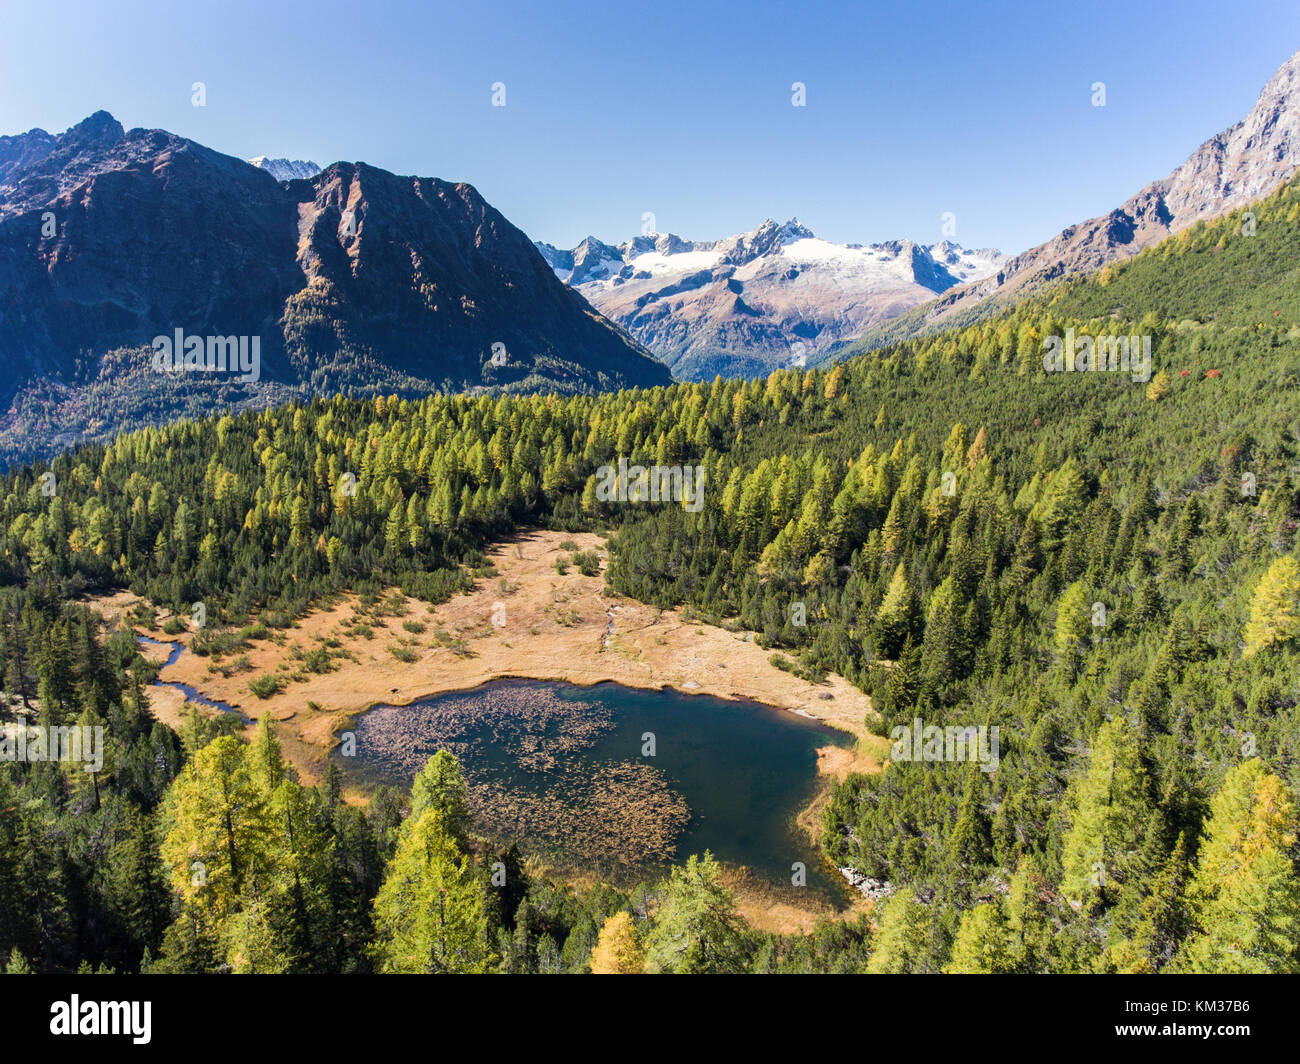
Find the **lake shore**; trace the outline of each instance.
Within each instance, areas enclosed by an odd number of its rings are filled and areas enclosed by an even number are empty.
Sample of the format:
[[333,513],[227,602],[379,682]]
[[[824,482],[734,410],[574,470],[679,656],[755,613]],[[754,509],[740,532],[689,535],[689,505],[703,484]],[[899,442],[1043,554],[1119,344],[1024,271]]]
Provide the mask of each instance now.
[[[344,595],[296,620],[294,627],[251,642],[236,653],[247,657],[248,670],[222,675],[229,661],[185,653],[159,679],[188,684],[210,699],[230,704],[255,721],[268,714],[277,722],[286,753],[306,780],[317,780],[344,724],[377,704],[406,705],[418,699],[476,688],[493,680],[511,678],[562,681],[585,687],[609,681],[627,686],[753,701],[804,715],[856,737],[854,750],[830,745],[819,753],[819,772],[841,780],[851,771],[878,771],[887,744],[865,729],[871,699],[837,675],[817,685],[776,668],[750,635],[691,620],[680,609],[660,610],[608,591],[602,575],[583,576],[574,566],[561,576],[555,561],[581,550],[606,555],[600,535],[533,529],[498,545],[488,553],[498,574],[481,579],[472,592],[433,606],[397,595],[392,613],[365,611],[356,595]],[[179,691],[155,685],[149,688],[155,715],[174,727],[190,712]],[[92,600],[91,605],[114,622],[139,600],[125,592]],[[249,691],[249,680],[261,675],[284,676],[283,689],[262,699]],[[324,646],[330,655],[330,672],[313,673],[295,667],[305,655]],[[194,635],[189,627],[177,635],[137,625],[142,635],[189,645]],[[151,660],[165,661],[166,647],[144,647]]]
[[[751,635],[692,620],[682,609],[662,610],[612,593],[603,582],[607,552],[599,535],[532,530],[499,544],[488,552],[497,574],[479,579],[474,590],[434,607],[391,591],[390,608],[365,607],[357,595],[344,595],[220,659],[184,652],[159,678],[189,685],[210,699],[234,706],[255,722],[268,713],[276,722],[285,754],[307,782],[318,780],[339,733],[351,721],[380,703],[397,706],[510,678],[558,681],[586,687],[604,683],[754,702],[803,715],[855,737],[852,747],[829,744],[818,749],[819,788],[796,821],[815,843],[833,782],[853,772],[880,771],[889,743],[866,730],[871,699],[838,675],[816,685],[775,667]],[[746,917],[756,927],[772,931],[808,930],[818,917],[851,916],[861,908],[856,902],[839,911],[825,899],[801,898],[733,868],[727,878]],[[191,710],[180,690],[155,684],[148,689],[154,714],[172,727],[179,727]],[[140,600],[123,592],[91,600],[91,606],[115,624]],[[601,555],[603,573],[585,577],[573,565],[561,576],[555,560],[572,556],[575,548]],[[249,691],[249,681],[262,674],[285,677],[284,689],[263,699]],[[195,633],[189,626],[177,635],[136,624],[139,634],[188,647]],[[330,654],[330,671],[315,674],[297,667],[305,655],[322,647]],[[168,656],[167,647],[145,645],[141,653],[161,664]],[[248,670],[223,674],[240,655],[246,655]],[[349,800],[365,801],[361,789],[348,788]],[[156,625],[165,624],[170,615],[160,609]],[[394,650],[415,660],[398,660]]]

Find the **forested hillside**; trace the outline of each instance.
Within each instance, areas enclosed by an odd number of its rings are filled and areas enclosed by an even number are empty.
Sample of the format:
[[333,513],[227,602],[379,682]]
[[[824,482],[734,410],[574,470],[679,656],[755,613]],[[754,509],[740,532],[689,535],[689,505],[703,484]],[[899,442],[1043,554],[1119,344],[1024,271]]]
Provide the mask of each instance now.
[[[1251,210],[1199,227],[1100,275],[1054,287],[999,318],[872,352],[828,369],[594,396],[327,400],[150,429],[79,449],[0,480],[4,688],[57,724],[90,714],[112,724],[114,768],[92,788],[51,766],[0,765],[0,898],[39,898],[48,915],[0,917],[0,948],[39,966],[148,963],[174,969],[586,969],[592,960],[656,970],[869,968],[874,971],[1298,971],[1297,813],[1300,459],[1300,187],[1293,183]],[[626,595],[756,630],[786,666],[813,677],[835,670],[872,694],[881,733],[906,723],[1000,728],[997,766],[896,760],[882,774],[850,777],[827,807],[822,841],[829,857],[887,884],[872,919],[798,940],[758,937],[735,920],[708,860],[680,868],[661,889],[628,897],[535,883],[508,898],[490,881],[498,856],[456,827],[454,768],[443,760],[411,798],[384,793],[364,812],[339,804],[336,783],[298,788],[265,730],[251,747],[192,728],[181,744],[152,722],[140,690],[147,673],[127,636],[109,636],[70,598],[120,586],[179,610],[204,601],[211,626],[281,625],[329,592],[392,585],[435,601],[468,586],[486,543],[513,527],[613,528],[609,582]],[[702,465],[706,475],[703,508],[600,501],[595,471],[622,458],[645,465]],[[1151,373],[1044,371],[1044,340],[1073,335],[1150,337]],[[221,848],[213,793],[246,790],[245,852],[195,886],[186,861]],[[449,897],[462,933],[454,942],[391,911],[426,913]]]

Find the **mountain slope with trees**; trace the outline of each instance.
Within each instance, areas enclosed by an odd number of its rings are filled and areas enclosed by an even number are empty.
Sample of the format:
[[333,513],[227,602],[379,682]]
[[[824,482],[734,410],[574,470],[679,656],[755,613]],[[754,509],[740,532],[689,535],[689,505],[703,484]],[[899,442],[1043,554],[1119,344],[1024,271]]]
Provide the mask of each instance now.
[[[311,178],[279,182],[268,171],[163,130],[131,130],[102,110],[55,138],[40,130],[0,140],[0,361],[7,371],[0,383],[0,462],[40,454],[131,426],[233,408],[266,406],[314,394],[419,394],[466,389],[583,392],[670,382],[668,369],[556,279],[531,242],[467,183],[395,175],[363,163],[336,163]],[[235,372],[160,372],[152,363],[154,337],[173,337],[177,329],[206,343],[213,337],[258,338],[260,361],[252,381]]]
[[1168,176],[1152,182],[1110,213],[1068,227],[1054,238],[1012,258],[988,278],[955,288],[934,300],[870,331],[860,340],[818,353],[818,360],[847,357],[864,348],[884,346],[917,334],[942,331],[997,315],[1013,303],[1062,279],[1086,274],[1131,257],[1193,227],[1242,209],[1292,179],[1300,165],[1300,55],[1299,51],[1282,64],[1261,91],[1256,104],[1243,119],[1207,140]]

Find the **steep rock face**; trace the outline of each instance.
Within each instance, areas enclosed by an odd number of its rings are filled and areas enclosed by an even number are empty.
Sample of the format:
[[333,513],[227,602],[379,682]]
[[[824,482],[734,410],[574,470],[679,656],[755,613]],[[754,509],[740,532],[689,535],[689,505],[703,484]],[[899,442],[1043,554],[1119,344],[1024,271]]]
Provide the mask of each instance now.
[[1181,167],[1157,185],[1173,221],[1171,228],[1176,232],[1202,218],[1218,215],[1265,195],[1295,174],[1300,158],[1300,52],[1295,53],[1275,74],[1263,89],[1255,107],[1243,120],[1205,143]]
[[[580,297],[560,284],[526,236],[487,203],[470,184],[399,176],[363,164],[335,163],[311,181],[290,182],[289,193],[297,199],[297,262],[307,282],[299,303],[339,304],[332,324],[345,346],[360,346],[397,371],[418,375],[435,363],[445,376],[482,383],[505,383],[546,367],[588,377],[590,383],[655,384],[667,379],[663,367],[635,348],[608,322],[596,316]],[[304,364],[327,344],[290,335],[291,356]],[[490,366],[493,344],[504,344],[506,365]]]
[[557,275],[580,292],[598,311],[614,320],[687,379],[707,379],[715,374],[753,376],[810,358],[818,347],[855,337],[874,324],[888,320],[971,278],[987,276],[1004,261],[998,251],[968,251],[946,241],[928,248],[905,240],[869,246],[828,243],[794,219],[781,224],[768,219],[754,230],[715,241],[689,241],[672,234],[648,234],[613,246],[589,237],[570,252],[539,243],[538,247]]
[[1151,183],[1110,213],[1069,227],[1053,239],[1010,259],[988,278],[954,290],[925,311],[921,323],[935,325],[988,299],[1000,307],[1017,295],[1064,276],[1089,271],[1130,256],[1197,223],[1230,212],[1269,193],[1294,175],[1300,167],[1300,55],[1297,51],[1271,78],[1245,119],[1206,141],[1181,166],[1164,178]]
[[9,175],[16,170],[25,170],[35,165],[52,151],[55,143],[55,138],[43,129],[34,129],[24,134],[0,136],[0,187],[4,186]]
[[127,133],[102,111],[56,139],[54,149],[31,165],[14,170],[0,189],[0,308],[4,329],[0,343],[7,372],[0,386],[0,399],[8,400],[25,379],[38,374],[72,378],[97,352],[149,344],[153,336],[180,328],[189,332],[264,336],[264,354],[276,354],[275,333],[285,299],[304,283],[294,259],[294,206],[271,176],[237,160],[163,131],[135,129]]
[[[0,455],[38,452],[49,442],[31,437],[48,425],[49,439],[74,440],[87,404],[105,413],[84,431],[102,435],[136,419],[203,413],[207,405],[276,402],[287,394],[480,388],[587,390],[668,383],[668,370],[558,280],[528,239],[466,184],[397,175],[360,163],[338,163],[308,179],[277,180],[270,171],[161,130],[124,129],[100,111],[58,137],[38,130],[0,140],[0,385]],[[260,337],[261,382],[238,383],[193,373],[168,378],[150,369],[150,341],[180,328],[187,335]],[[38,395],[44,405],[39,418],[23,405]]]
[[101,170],[114,168],[116,159],[122,158],[114,153],[125,137],[123,127],[106,111],[98,111],[57,137],[39,129],[15,136],[0,138],[0,218],[6,213],[6,208],[46,202]]

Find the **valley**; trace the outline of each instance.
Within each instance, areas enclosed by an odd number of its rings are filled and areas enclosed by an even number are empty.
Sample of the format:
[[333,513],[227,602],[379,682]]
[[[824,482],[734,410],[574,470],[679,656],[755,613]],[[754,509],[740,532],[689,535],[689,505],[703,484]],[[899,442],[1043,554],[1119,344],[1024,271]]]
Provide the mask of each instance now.
[[[378,703],[401,704],[439,693],[468,690],[504,677],[562,681],[583,686],[611,683],[654,690],[665,688],[778,707],[827,724],[860,741],[865,751],[852,765],[861,770],[879,766],[880,745],[864,729],[871,699],[838,676],[816,685],[772,666],[752,636],[690,619],[680,610],[658,610],[609,591],[600,575],[585,576],[574,567],[560,577],[554,563],[577,552],[601,553],[602,540],[594,534],[526,530],[487,553],[496,571],[472,592],[432,608],[388,589],[367,607],[353,594],[305,614],[290,628],[239,648],[250,667],[225,677],[220,670],[234,650],[217,658],[184,653],[160,678],[191,685],[211,699],[229,703],[255,719],[265,714],[288,725],[281,731],[289,754],[306,779],[315,779],[342,723]],[[291,672],[308,651],[328,645],[331,671],[305,674],[263,700],[248,691],[252,676]],[[121,594],[92,600],[91,606],[113,624],[123,620],[139,598]],[[162,690],[150,689],[160,718],[175,726],[183,721],[183,702]],[[160,627],[170,618],[164,609],[140,633],[158,641],[190,642],[192,631],[171,635]],[[827,751],[825,762],[845,772],[842,756]],[[413,650],[413,661],[395,659],[393,648]],[[503,603],[505,624],[493,624],[494,609]]]
[[[1193,15],[1122,56],[1118,9],[1008,19],[952,6],[938,55],[933,12],[845,13],[748,10],[656,48],[624,12],[518,19],[510,1],[486,52],[479,13],[410,11],[347,36],[344,78],[320,77],[340,43],[326,12],[240,39],[239,78],[223,55],[224,10],[200,29],[211,71],[63,62],[58,93],[27,90],[50,76],[19,49],[0,70],[24,131],[0,137],[0,973],[95,977],[111,996],[134,1001],[137,974],[1137,974],[1300,974],[1300,52],[1278,54],[1286,11],[1247,0],[1241,32]],[[91,101],[82,66],[155,128],[129,128]],[[1106,979],[1102,1007],[1075,1009],[1081,1032],[1132,1003]],[[111,40],[119,26],[87,11],[76,25]],[[651,207],[707,240],[661,233]],[[1025,55],[1074,57],[1022,76]],[[133,48],[155,28],[125,14]],[[1082,25],[1114,53],[1076,48]]]
[[[555,562],[581,552],[601,556],[605,542],[595,534],[525,530],[488,552],[494,571],[473,592],[433,607],[388,588],[367,605],[353,594],[308,612],[291,626],[216,654],[167,651],[193,643],[192,626],[177,634],[163,629],[172,616],[160,609],[148,625],[135,620],[132,611],[148,605],[129,593],[96,598],[89,605],[111,625],[130,625],[149,641],[141,650],[155,664],[167,663],[147,691],[154,716],[180,731],[193,709],[217,719],[226,707],[242,715],[250,738],[262,717],[273,719],[286,756],[304,781],[319,782],[330,751],[344,771],[350,801],[366,802],[369,780],[401,781],[402,775],[375,775],[364,731],[371,707],[382,704],[389,715],[449,692],[474,693],[511,678],[559,682],[598,697],[605,687],[673,692],[690,715],[716,716],[705,704],[718,699],[737,704],[738,720],[778,709],[839,732],[843,738],[810,746],[806,775],[778,772],[803,795],[796,807],[776,806],[771,838],[791,838],[790,846],[809,847],[832,780],[843,780],[851,772],[879,772],[889,745],[863,727],[872,710],[867,695],[835,675],[816,685],[774,667],[749,635],[690,619],[680,610],[656,610],[609,591],[600,575],[556,571]],[[815,890],[805,893],[773,882],[772,851],[760,848],[736,853],[769,862],[760,875],[729,862],[724,872],[758,926],[789,934],[850,904],[842,884],[830,884],[809,848],[795,854],[808,863]],[[713,724],[712,738],[689,740],[698,760],[685,816],[692,817],[695,795],[724,739]],[[539,854],[537,867],[580,881],[598,871],[586,858],[576,867],[567,848],[559,854]],[[261,699],[248,689],[251,678],[286,674],[291,677],[278,692]],[[480,798],[485,826],[498,822],[508,800],[495,790]],[[339,734],[357,731],[357,773],[339,752]],[[645,819],[629,821],[616,836],[631,845],[647,827]],[[329,663],[320,673],[301,669],[303,658],[324,648]],[[732,817],[743,814],[735,787],[727,786]],[[752,756],[780,756],[770,738]],[[721,860],[731,862],[730,847],[713,845]],[[641,717],[656,716],[652,702],[646,702]],[[757,764],[735,770],[772,773]],[[696,728],[688,716],[678,727]],[[588,843],[583,853],[604,852]],[[482,758],[466,763],[472,773]]]

